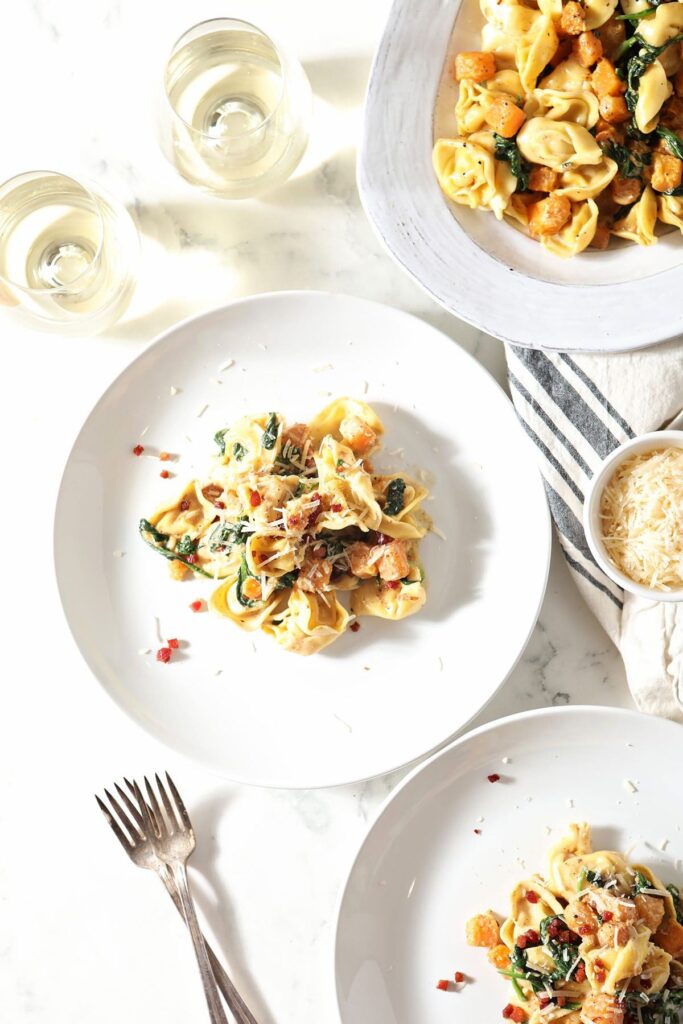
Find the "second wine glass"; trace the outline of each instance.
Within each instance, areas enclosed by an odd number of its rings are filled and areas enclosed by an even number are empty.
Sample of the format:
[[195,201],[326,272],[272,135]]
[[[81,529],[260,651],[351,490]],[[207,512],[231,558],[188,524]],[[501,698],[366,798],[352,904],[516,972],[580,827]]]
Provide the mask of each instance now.
[[311,89],[301,65],[254,25],[235,19],[215,19],[199,24],[184,34],[174,46],[165,69],[163,110],[161,117],[162,149],[178,171],[188,182],[226,198],[250,197],[284,182],[296,168],[307,146],[311,106]]

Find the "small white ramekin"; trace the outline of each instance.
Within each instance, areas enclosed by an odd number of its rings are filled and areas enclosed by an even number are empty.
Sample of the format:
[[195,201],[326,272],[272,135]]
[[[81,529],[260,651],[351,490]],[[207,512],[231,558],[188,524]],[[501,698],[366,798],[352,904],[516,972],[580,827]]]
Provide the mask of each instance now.
[[669,447],[683,448],[683,429],[656,431],[642,435],[621,445],[608,456],[593,476],[585,496],[583,515],[583,526],[590,550],[601,569],[616,583],[622,588],[636,595],[652,601],[675,602],[683,602],[683,589],[672,591],[662,591],[646,587],[633,581],[616,567],[609,557],[602,538],[602,529],[599,515],[602,495],[605,487],[620,464],[632,455]]

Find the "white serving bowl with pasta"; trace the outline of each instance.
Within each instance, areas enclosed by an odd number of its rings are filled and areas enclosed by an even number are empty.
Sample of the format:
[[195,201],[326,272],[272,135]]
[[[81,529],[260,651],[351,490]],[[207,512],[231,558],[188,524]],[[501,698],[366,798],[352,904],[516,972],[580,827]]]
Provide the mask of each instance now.
[[644,434],[619,446],[604,461],[592,479],[585,498],[583,524],[588,544],[597,563],[610,578],[625,590],[635,595],[652,601],[683,602],[683,588],[665,590],[652,588],[637,582],[619,568],[611,558],[605,543],[601,507],[606,488],[618,470],[632,458],[667,449],[676,449],[683,452],[683,430],[664,430]]
[[[678,269],[683,259],[683,239],[679,230],[659,225],[655,243],[645,247],[617,237],[607,250],[587,249],[571,259],[562,259],[493,213],[508,204],[512,182],[497,172],[493,184],[471,178],[471,204],[478,204],[477,188],[490,189],[485,199],[490,212],[449,201],[441,192],[432,161],[434,141],[458,136],[455,112],[458,88],[452,74],[456,53],[489,49],[481,43],[484,19],[478,0],[425,0],[418,6],[408,0],[395,0],[373,67],[367,96],[364,133],[357,176],[363,205],[380,238],[399,263],[445,308],[478,328],[511,344],[563,351],[622,351],[650,345],[676,336],[683,328],[677,292]],[[540,108],[523,127],[528,150],[537,154],[547,142],[539,128],[545,108]],[[609,182],[592,181],[598,171],[610,171],[609,163],[590,164],[591,187],[604,188]],[[663,85],[643,76],[645,100]],[[570,119],[578,122],[582,146],[589,133],[580,126],[582,111],[573,110]],[[589,106],[592,98],[579,95],[577,101]],[[506,9],[529,11],[520,5],[506,4]],[[557,145],[568,146],[572,140],[561,139]]]

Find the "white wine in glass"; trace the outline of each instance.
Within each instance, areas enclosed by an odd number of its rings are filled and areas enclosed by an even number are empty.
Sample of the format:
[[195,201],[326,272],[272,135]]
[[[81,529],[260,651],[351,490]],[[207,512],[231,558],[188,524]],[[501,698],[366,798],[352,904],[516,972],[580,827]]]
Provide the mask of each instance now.
[[311,89],[305,74],[299,63],[277,48],[270,38],[252,24],[232,19],[217,19],[197,25],[178,40],[167,63],[164,82],[166,107],[162,115],[162,143],[165,153],[185,180],[227,198],[241,198],[255,195],[284,182],[297,166],[307,146],[311,106]]
[[139,243],[135,225],[125,208],[106,196],[59,172],[37,171],[19,175],[0,185],[0,303],[32,326],[68,334],[95,334],[113,324],[126,309],[134,289]]

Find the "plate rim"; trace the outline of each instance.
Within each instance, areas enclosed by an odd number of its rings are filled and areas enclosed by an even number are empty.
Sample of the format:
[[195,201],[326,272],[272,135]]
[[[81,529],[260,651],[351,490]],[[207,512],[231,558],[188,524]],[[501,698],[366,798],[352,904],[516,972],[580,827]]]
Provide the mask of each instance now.
[[144,722],[136,717],[117,692],[102,681],[91,660],[82,649],[69,616],[61,583],[57,533],[67,473],[82,437],[100,406],[122,378],[143,360],[151,350],[161,346],[169,336],[198,322],[236,308],[274,299],[331,298],[376,307],[417,322],[459,349],[459,356],[470,362],[505,399],[514,415],[511,399],[502,386],[478,359],[437,327],[413,313],[383,302],[342,292],[310,289],[294,289],[251,294],[188,316],[160,332],[116,374],[94,402],[81,424],[69,449],[61,475],[54,507],[52,530],[52,568],[63,616],[76,649],[100,689],[143,734],[195,765],[222,779],[238,784],[270,789],[297,790],[331,789],[368,781],[405,769],[410,769],[435,756],[468,729],[471,722],[485,710],[509,678],[523,656],[535,628],[546,595],[552,555],[552,523],[541,476],[530,443],[519,426],[519,442],[528,448],[529,457],[536,467],[539,497],[545,510],[542,541],[544,548],[543,582],[533,617],[512,663],[486,700],[471,717],[436,745],[410,759],[367,775],[317,782],[286,782],[270,777],[249,778],[237,773],[228,774],[207,757],[194,756],[158,735]]
[[530,709],[495,719],[459,736],[446,746],[437,750],[427,758],[414,765],[409,772],[385,797],[366,828],[341,882],[334,912],[331,941],[332,953],[330,958],[337,1013],[340,1024],[350,1024],[343,1017],[337,965],[339,950],[339,938],[343,905],[354,873],[361,857],[377,826],[395,799],[425,771],[440,758],[448,756],[452,750],[459,748],[500,727],[521,721],[534,721],[550,718],[604,714],[613,718],[622,718],[632,721],[652,720],[674,730],[683,730],[683,724],[671,719],[646,713],[637,709],[606,705],[576,704],[578,705],[550,706]]
[[[375,235],[396,264],[407,274],[435,301],[452,315],[505,344],[551,352],[603,354],[642,350],[680,337],[675,325],[677,308],[674,302],[658,328],[647,327],[647,336],[623,340],[631,321],[625,321],[612,328],[609,315],[592,315],[587,324],[575,322],[579,298],[589,295],[592,301],[585,302],[586,307],[599,308],[598,299],[612,295],[615,306],[622,306],[626,299],[632,300],[632,288],[639,281],[625,281],[601,285],[598,294],[591,296],[589,286],[547,282],[532,277],[501,262],[479,247],[453,217],[453,246],[466,248],[469,256],[482,262],[491,290],[509,280],[525,292],[516,301],[520,307],[533,311],[533,319],[546,321],[542,327],[534,327],[537,336],[527,341],[522,323],[508,336],[484,322],[476,301],[467,300],[466,287],[461,289],[457,303],[466,309],[456,308],[453,298],[440,292],[434,283],[421,275],[431,260],[425,250],[423,234],[411,226],[411,217],[405,217],[403,226],[398,225],[394,202],[383,207],[376,193],[389,193],[387,182],[382,190],[376,186],[377,175],[371,172],[369,154],[375,140],[382,135],[377,125],[386,123],[386,87],[379,69],[391,49],[393,35],[399,36],[407,31],[407,21],[412,11],[411,0],[393,0],[383,32],[373,58],[365,96],[362,128],[357,157],[356,179],[362,206]],[[680,264],[657,271],[645,281],[664,281],[657,294],[642,294],[640,304],[656,301],[660,304],[666,295],[676,293],[669,285],[683,265],[683,252]],[[433,0],[440,6],[446,7],[455,21],[463,0]],[[599,338],[599,344],[588,346],[574,343],[573,338],[587,335]],[[565,321],[573,325],[560,340],[552,341]],[[408,244],[402,247],[397,240],[402,231]],[[422,185],[437,190],[436,179]],[[441,197],[445,214],[452,217],[445,200]],[[443,59],[434,73],[440,78]],[[400,93],[392,82],[392,95]],[[453,278],[458,276],[455,264]]]

